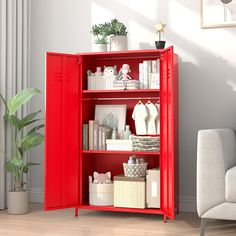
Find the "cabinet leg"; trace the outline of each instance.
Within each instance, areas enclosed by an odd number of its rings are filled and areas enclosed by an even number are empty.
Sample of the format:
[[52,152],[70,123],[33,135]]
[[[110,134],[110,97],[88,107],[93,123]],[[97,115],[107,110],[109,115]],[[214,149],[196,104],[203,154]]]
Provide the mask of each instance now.
[[165,213],[164,216],[164,223],[167,223],[167,217]]
[[78,208],[75,208],[75,217],[78,217]]

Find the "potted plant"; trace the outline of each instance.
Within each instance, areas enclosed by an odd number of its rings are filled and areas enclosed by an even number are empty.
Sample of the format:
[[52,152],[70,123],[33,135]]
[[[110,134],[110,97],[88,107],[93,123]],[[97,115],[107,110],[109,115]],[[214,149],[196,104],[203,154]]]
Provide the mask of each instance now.
[[95,44],[94,51],[103,52],[107,51],[107,36],[103,28],[104,26],[101,24],[97,25],[93,25],[92,28],[91,32],[94,37],[94,42]]
[[155,41],[156,48],[159,49],[164,49],[165,47],[165,45],[166,41],[161,40],[161,33],[164,32],[164,28],[166,25],[160,22],[155,26],[156,28],[156,32],[158,33],[159,39],[158,41]]
[[[38,132],[38,130],[44,127],[44,124],[38,124],[39,119],[35,117],[41,112],[40,110],[27,115],[21,119],[17,117],[17,113],[22,107],[25,104],[34,96],[40,93],[40,91],[36,89],[32,88],[26,88],[14,96],[10,100],[8,104],[0,93],[0,98],[5,106],[5,119],[9,127],[11,139],[12,153],[10,159],[7,160],[5,166],[6,171],[11,173],[13,177],[13,189],[8,192],[8,213],[13,214],[23,214],[28,212],[28,194],[27,189],[25,186],[24,175],[28,173],[29,167],[33,165],[37,165],[37,163],[28,162],[26,154],[30,149],[39,145],[43,142],[45,136]],[[29,130],[27,129],[30,124],[32,128]]]
[[109,22],[104,24],[107,35],[110,36],[110,51],[118,51],[127,50],[127,27],[121,22],[116,19],[113,19]]

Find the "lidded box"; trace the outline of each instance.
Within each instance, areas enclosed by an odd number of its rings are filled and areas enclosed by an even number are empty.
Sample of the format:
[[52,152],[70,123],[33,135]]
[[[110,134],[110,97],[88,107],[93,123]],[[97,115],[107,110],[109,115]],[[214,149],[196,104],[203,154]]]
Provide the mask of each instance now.
[[117,175],[119,176],[114,176],[114,206],[117,207],[138,208],[144,209],[145,207],[145,186],[146,182],[145,181],[145,177],[126,177],[123,175]]

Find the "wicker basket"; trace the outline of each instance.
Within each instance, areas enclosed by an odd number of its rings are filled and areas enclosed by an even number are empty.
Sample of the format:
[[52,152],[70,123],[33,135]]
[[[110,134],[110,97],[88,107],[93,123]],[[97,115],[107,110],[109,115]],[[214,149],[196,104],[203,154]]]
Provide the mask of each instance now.
[[146,172],[148,163],[135,164],[131,164],[123,163],[124,175],[127,177],[142,177],[146,175]]

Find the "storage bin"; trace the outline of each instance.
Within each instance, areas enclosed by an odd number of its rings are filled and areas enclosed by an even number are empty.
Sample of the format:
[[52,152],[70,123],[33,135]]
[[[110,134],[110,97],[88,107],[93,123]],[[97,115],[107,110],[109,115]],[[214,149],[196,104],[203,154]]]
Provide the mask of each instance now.
[[117,207],[137,208],[141,208],[141,209],[145,208],[145,177],[131,178],[133,177],[125,177],[124,175],[120,175],[118,176],[114,176],[114,206]]
[[132,140],[127,140],[121,139],[123,140],[119,139],[115,140],[111,139],[107,139],[106,142],[106,149],[109,150],[115,150],[128,151],[132,151]]
[[146,171],[148,163],[132,164],[123,163],[124,175],[127,177],[142,177],[146,175]]
[[89,176],[89,203],[90,205],[103,206],[111,206],[113,205],[114,193],[114,184],[112,183],[106,184],[102,184],[92,183],[92,178],[93,177]]
[[114,82],[117,78],[117,76],[115,75],[113,76],[88,76],[87,80],[88,86],[88,90],[111,90],[116,88],[113,88],[113,80]]
[[146,181],[146,204],[147,208],[160,208],[160,172],[159,168],[154,168],[156,169],[151,169],[147,170]]

